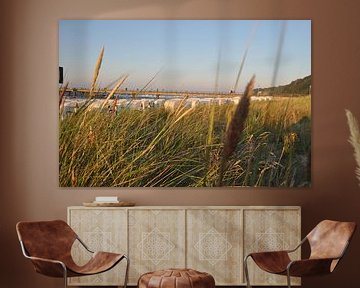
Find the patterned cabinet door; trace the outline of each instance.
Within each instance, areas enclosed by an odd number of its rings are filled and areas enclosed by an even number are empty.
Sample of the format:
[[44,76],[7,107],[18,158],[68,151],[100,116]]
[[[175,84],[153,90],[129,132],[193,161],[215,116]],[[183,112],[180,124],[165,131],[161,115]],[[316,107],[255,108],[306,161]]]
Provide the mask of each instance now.
[[[301,221],[300,209],[278,209],[274,210],[270,209],[265,209],[253,210],[244,210],[244,245],[244,254],[246,255],[252,252],[283,250],[295,248],[301,242],[300,219]],[[285,276],[281,276],[267,273],[258,268],[252,259],[248,259],[250,283],[253,285],[286,285],[287,281]],[[301,255],[300,249],[291,255],[291,259],[300,259]],[[301,284],[300,278],[292,278],[292,284],[297,285]]]
[[[94,251],[102,251],[120,253],[127,253],[127,215],[125,209],[70,209],[68,216],[69,224],[89,248]],[[122,261],[116,266],[107,272],[91,276],[69,278],[69,285],[94,285],[98,286],[109,285],[122,285],[124,280],[126,261]],[[85,264],[89,258],[89,253],[76,241],[71,252],[76,263]]]
[[146,272],[168,268],[185,268],[185,210],[147,209],[135,210],[129,210],[129,254],[131,261],[129,280],[130,284],[136,285],[140,275]]
[[223,210],[219,209],[213,210],[205,209],[203,210],[187,210],[187,267],[200,271],[207,272],[213,275],[215,279],[216,285],[238,285],[242,283],[242,262],[243,257],[242,248],[242,241],[243,237],[242,226],[242,210]]

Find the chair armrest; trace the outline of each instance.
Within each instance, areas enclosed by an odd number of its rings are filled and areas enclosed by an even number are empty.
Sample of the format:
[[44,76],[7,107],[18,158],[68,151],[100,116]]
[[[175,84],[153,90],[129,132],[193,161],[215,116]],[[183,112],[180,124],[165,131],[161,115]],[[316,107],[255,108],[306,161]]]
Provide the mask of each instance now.
[[76,238],[87,251],[91,253],[96,253],[90,249],[79,237],[80,236],[76,235]]
[[298,249],[306,242],[307,238],[306,237],[301,240],[301,241],[295,248],[286,250],[273,251],[257,252],[249,253],[245,258],[245,259],[252,255],[253,254],[259,253],[263,254],[267,253],[268,255],[275,254],[273,253],[277,254],[290,253],[294,252]]
[[66,266],[62,261],[50,259],[38,257],[28,256],[25,257],[33,261],[38,261],[47,262],[55,264],[59,264],[63,267],[66,268]]
[[287,267],[287,270],[290,276],[297,276],[297,277],[317,275],[326,274],[328,274],[332,272],[332,265],[333,261],[337,262],[339,258],[320,258],[318,259],[310,259],[296,260],[289,263]]
[[245,257],[253,257],[253,258],[261,255],[262,256],[268,257],[275,256],[284,255],[288,255],[288,251],[286,250],[281,250],[277,251],[270,251],[258,252],[254,252],[250,253]]
[[286,271],[287,264],[291,262],[291,259],[290,259],[287,251],[268,251],[266,252],[261,252],[251,253],[245,258],[244,262],[246,262],[248,257],[251,257],[254,261],[261,269],[270,273],[274,273],[278,274]]
[[30,256],[26,256],[26,258],[30,259],[34,266],[36,272],[37,272],[44,275],[54,277],[66,277],[67,273],[67,269],[65,264],[61,261],[57,260],[43,258]]
[[40,257],[30,256],[27,252],[22,241],[20,241],[22,252],[25,258],[30,259],[33,264],[35,269],[38,273],[53,277],[66,277],[67,273],[67,269],[65,264],[61,261],[53,259],[42,258]]
[[303,238],[299,244],[294,248],[289,250],[285,250],[286,252],[290,253],[294,252],[299,248],[306,242],[307,238],[305,238],[307,237]]

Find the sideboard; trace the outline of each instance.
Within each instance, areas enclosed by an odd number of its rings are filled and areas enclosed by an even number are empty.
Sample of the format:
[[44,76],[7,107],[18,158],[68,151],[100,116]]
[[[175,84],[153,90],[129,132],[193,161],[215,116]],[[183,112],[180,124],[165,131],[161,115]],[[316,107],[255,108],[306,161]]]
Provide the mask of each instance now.
[[[167,268],[182,268],[186,267],[210,273],[214,276],[217,285],[244,286],[243,259],[249,252],[289,249],[294,247],[301,241],[301,208],[297,206],[165,206],[108,207],[92,208],[77,206],[68,208],[68,223],[85,243],[93,250],[100,250],[127,254],[130,258],[129,285],[136,285],[140,275],[146,272]],[[107,285],[122,285],[126,263],[121,263],[117,267],[105,273],[92,276],[69,278],[69,285],[84,285],[88,286]],[[271,286],[286,285],[286,277],[264,273],[253,262],[249,261],[250,280],[253,285],[266,285]],[[72,250],[73,257],[79,263],[85,263],[89,258],[88,253],[76,242]],[[293,258],[300,258],[301,250],[294,253]],[[296,285],[300,285],[300,280],[296,278],[291,280]]]

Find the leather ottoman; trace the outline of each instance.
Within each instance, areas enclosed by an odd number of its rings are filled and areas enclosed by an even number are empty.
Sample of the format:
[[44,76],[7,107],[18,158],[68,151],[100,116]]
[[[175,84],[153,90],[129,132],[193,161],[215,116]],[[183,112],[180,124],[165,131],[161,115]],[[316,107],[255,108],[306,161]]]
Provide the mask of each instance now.
[[138,281],[138,288],[215,288],[215,281],[212,275],[204,272],[200,272],[195,270],[189,269],[165,269],[167,270],[162,270],[151,272],[146,273],[141,276]]

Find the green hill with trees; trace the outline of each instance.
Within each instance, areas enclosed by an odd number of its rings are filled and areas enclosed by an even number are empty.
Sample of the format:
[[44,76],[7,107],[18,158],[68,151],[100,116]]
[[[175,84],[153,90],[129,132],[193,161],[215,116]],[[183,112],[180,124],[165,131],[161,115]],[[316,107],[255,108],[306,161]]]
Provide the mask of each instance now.
[[306,95],[310,94],[311,90],[311,75],[310,75],[303,78],[295,80],[290,83],[289,84],[275,87],[264,88],[260,88],[254,89],[254,95],[264,96],[265,95],[289,96]]

